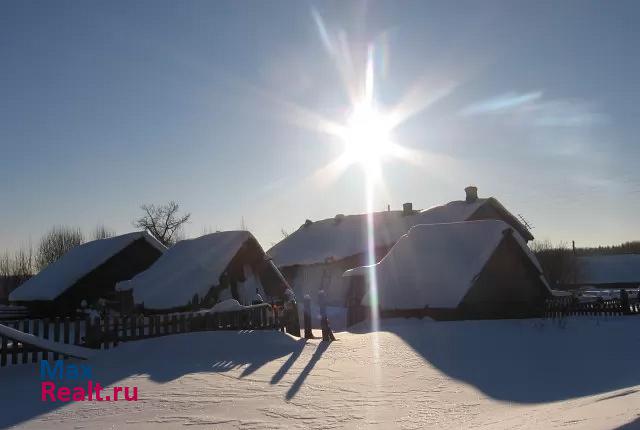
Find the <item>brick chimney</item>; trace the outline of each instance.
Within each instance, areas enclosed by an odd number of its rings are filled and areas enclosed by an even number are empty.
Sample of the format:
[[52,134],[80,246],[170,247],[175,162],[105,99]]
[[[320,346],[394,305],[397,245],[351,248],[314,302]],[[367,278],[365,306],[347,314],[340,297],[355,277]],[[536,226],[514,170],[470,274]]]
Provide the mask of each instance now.
[[465,191],[466,197],[465,199],[467,203],[471,203],[475,202],[478,198],[477,191],[477,187],[473,186],[468,186],[464,189]]
[[406,215],[411,215],[413,214],[412,203],[410,202],[408,202],[403,204],[403,215],[408,216]]

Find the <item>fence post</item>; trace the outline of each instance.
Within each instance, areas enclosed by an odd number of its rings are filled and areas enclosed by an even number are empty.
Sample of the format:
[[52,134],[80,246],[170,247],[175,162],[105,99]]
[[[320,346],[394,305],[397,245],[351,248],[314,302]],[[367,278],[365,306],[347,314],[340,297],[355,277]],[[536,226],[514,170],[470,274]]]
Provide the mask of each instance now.
[[104,338],[105,340],[104,345],[104,349],[109,349],[111,345],[113,337],[111,325],[112,320],[110,316],[105,316],[104,321],[104,332],[105,334]]
[[185,322],[186,321],[185,314],[180,314],[179,319],[179,329],[181,333],[184,333],[186,331],[186,327]]
[[[12,342],[11,355],[11,361],[13,365],[17,365],[18,355],[18,346],[19,342],[13,338]],[[18,323],[17,322],[13,324],[13,328],[15,329],[19,329]]]
[[304,314],[304,337],[307,339],[313,339],[314,337],[312,330],[311,315],[311,297],[306,293],[303,300]]
[[[39,337],[40,320],[33,320],[33,333],[35,337]],[[31,362],[34,363],[38,362],[38,357],[39,353],[37,349],[34,349],[32,352]]]
[[119,317],[115,317],[113,321],[113,332],[114,336],[113,341],[113,347],[117,347],[119,343],[119,332],[120,326],[119,321],[120,323],[120,319]]
[[70,340],[70,319],[69,317],[65,317],[64,321],[63,332],[63,341],[65,344],[69,344]]
[[143,339],[145,336],[144,329],[145,331],[145,317],[143,316],[139,316],[138,319],[139,324],[138,325],[138,337],[139,339]]
[[336,340],[329,325],[328,319],[326,311],[326,298],[324,290],[320,290],[318,296],[320,308],[321,317],[321,321],[323,341],[332,341]]
[[[54,324],[54,342],[59,343],[60,341],[60,318],[56,316]],[[59,359],[59,355],[61,355],[57,352],[53,352],[53,359],[54,361]]]
[[[43,338],[46,340],[50,339],[49,338],[49,320],[50,319],[46,318],[43,321]],[[43,350],[42,355],[42,359],[44,360],[48,360],[48,358],[49,354],[47,350]]]
[[8,342],[7,337],[3,336],[0,336],[0,367],[3,367],[7,365],[7,352]]
[[74,318],[74,339],[73,344],[75,345],[79,345],[80,343],[80,321],[77,317],[75,320]]

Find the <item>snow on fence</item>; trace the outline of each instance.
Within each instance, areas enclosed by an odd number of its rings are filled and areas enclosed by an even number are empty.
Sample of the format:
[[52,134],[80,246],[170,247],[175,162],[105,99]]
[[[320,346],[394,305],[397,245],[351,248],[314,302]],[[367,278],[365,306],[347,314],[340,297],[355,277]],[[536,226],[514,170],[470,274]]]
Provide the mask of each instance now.
[[593,302],[576,302],[571,300],[571,298],[565,299],[555,299],[547,301],[545,308],[545,317],[550,318],[559,318],[569,316],[605,316],[628,315],[640,315],[640,301],[628,302],[625,303],[619,299],[602,300]]
[[[28,343],[23,336],[12,335],[6,331],[0,331],[0,367],[9,365],[32,363],[51,358],[55,360],[77,355],[63,353],[65,344],[95,349],[108,349],[124,342],[173,334],[201,331],[224,330],[256,330],[283,329],[283,322],[277,309],[267,303],[233,311],[214,313],[202,311],[198,312],[163,314],[140,316],[75,319],[65,318],[34,320],[19,320],[4,322],[6,326],[48,341],[38,346],[34,342]],[[41,345],[56,346],[48,348]]]

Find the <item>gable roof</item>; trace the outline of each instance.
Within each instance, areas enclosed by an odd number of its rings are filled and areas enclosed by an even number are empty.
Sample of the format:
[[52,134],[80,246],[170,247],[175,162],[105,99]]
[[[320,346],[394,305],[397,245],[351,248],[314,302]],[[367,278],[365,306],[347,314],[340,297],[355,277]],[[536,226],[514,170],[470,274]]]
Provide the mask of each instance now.
[[127,234],[88,242],[73,248],[56,261],[52,263],[12,292],[8,298],[13,301],[53,300],[85,276],[97,268],[124,249],[136,240],[142,239],[163,253],[167,249],[160,242],[147,232],[133,232]]
[[629,283],[635,283],[640,284],[640,254],[623,254],[619,255],[601,255],[576,257],[577,269],[577,282],[584,285],[589,284],[596,285],[600,284]]
[[[482,220],[465,222],[423,225],[414,226],[400,239],[383,259],[375,265],[358,267],[345,272],[343,276],[371,276],[373,271],[377,279],[379,306],[386,309],[413,309],[427,306],[439,308],[453,308],[457,307],[474,283],[476,278],[480,274],[507,232],[513,232],[513,227],[500,220]],[[545,284],[540,265],[523,240],[517,233],[512,236],[534,265]],[[363,304],[368,306],[370,298],[368,292],[363,299]]]
[[211,287],[218,284],[220,276],[243,245],[250,239],[256,240],[251,233],[246,231],[225,231],[202,236],[198,238],[180,241],[165,253],[148,269],[130,280],[121,282],[116,285],[117,291],[133,290],[134,303],[144,303],[145,308],[152,309],[167,309],[187,305],[197,293],[200,298],[204,298]]
[[[367,213],[326,219],[303,226],[270,249],[268,253],[279,267],[323,263],[328,257],[337,260],[365,253],[367,249]],[[462,201],[454,201],[406,216],[402,211],[377,212],[373,214],[375,247],[390,247],[413,226],[421,224],[429,224],[459,222],[469,220],[483,205],[490,205],[509,221],[516,228],[518,232],[528,239],[532,238],[528,230],[493,197],[483,199],[479,198],[472,202]]]

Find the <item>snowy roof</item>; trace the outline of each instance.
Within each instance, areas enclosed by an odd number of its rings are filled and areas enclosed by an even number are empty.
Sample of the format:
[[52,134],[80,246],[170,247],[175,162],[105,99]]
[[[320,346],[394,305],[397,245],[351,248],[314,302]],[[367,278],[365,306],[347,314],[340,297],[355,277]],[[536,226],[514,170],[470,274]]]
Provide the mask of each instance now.
[[588,256],[577,257],[577,275],[579,284],[590,284],[595,285],[602,284],[625,283],[636,283],[640,284],[640,254],[623,254],[621,255],[610,255]]
[[130,280],[121,282],[116,285],[117,290],[133,290],[134,303],[143,303],[147,309],[167,309],[187,305],[196,293],[201,298],[205,297],[211,287],[218,284],[220,275],[224,272],[232,259],[247,240],[255,239],[252,234],[246,231],[227,231],[205,235],[195,239],[180,241],[165,253],[147,270],[137,275]]
[[[367,252],[367,214],[360,214],[332,218],[314,222],[303,226],[270,249],[268,253],[279,267],[320,263],[329,258],[337,260]],[[413,226],[421,224],[430,224],[466,221],[481,207],[486,204],[491,204],[514,224],[526,231],[512,215],[494,198],[479,199],[472,202],[454,201],[409,215],[404,215],[402,211],[374,212],[374,234],[376,247],[391,246]]]
[[160,242],[147,232],[133,232],[126,234],[105,239],[95,240],[75,247],[12,292],[8,298],[13,301],[53,300],[90,272],[97,268],[136,240],[142,239],[163,253],[167,249]]
[[[503,238],[506,231],[514,229],[501,220],[481,220],[475,221],[413,226],[377,265],[359,267],[346,271],[344,276],[353,276],[357,275],[370,276],[373,268],[377,278],[379,306],[386,309],[413,309],[427,306],[439,308],[456,308],[473,284],[477,275],[481,272]],[[513,236],[541,273],[540,266],[522,238],[517,233]],[[368,292],[363,299],[363,304],[369,304]]]

